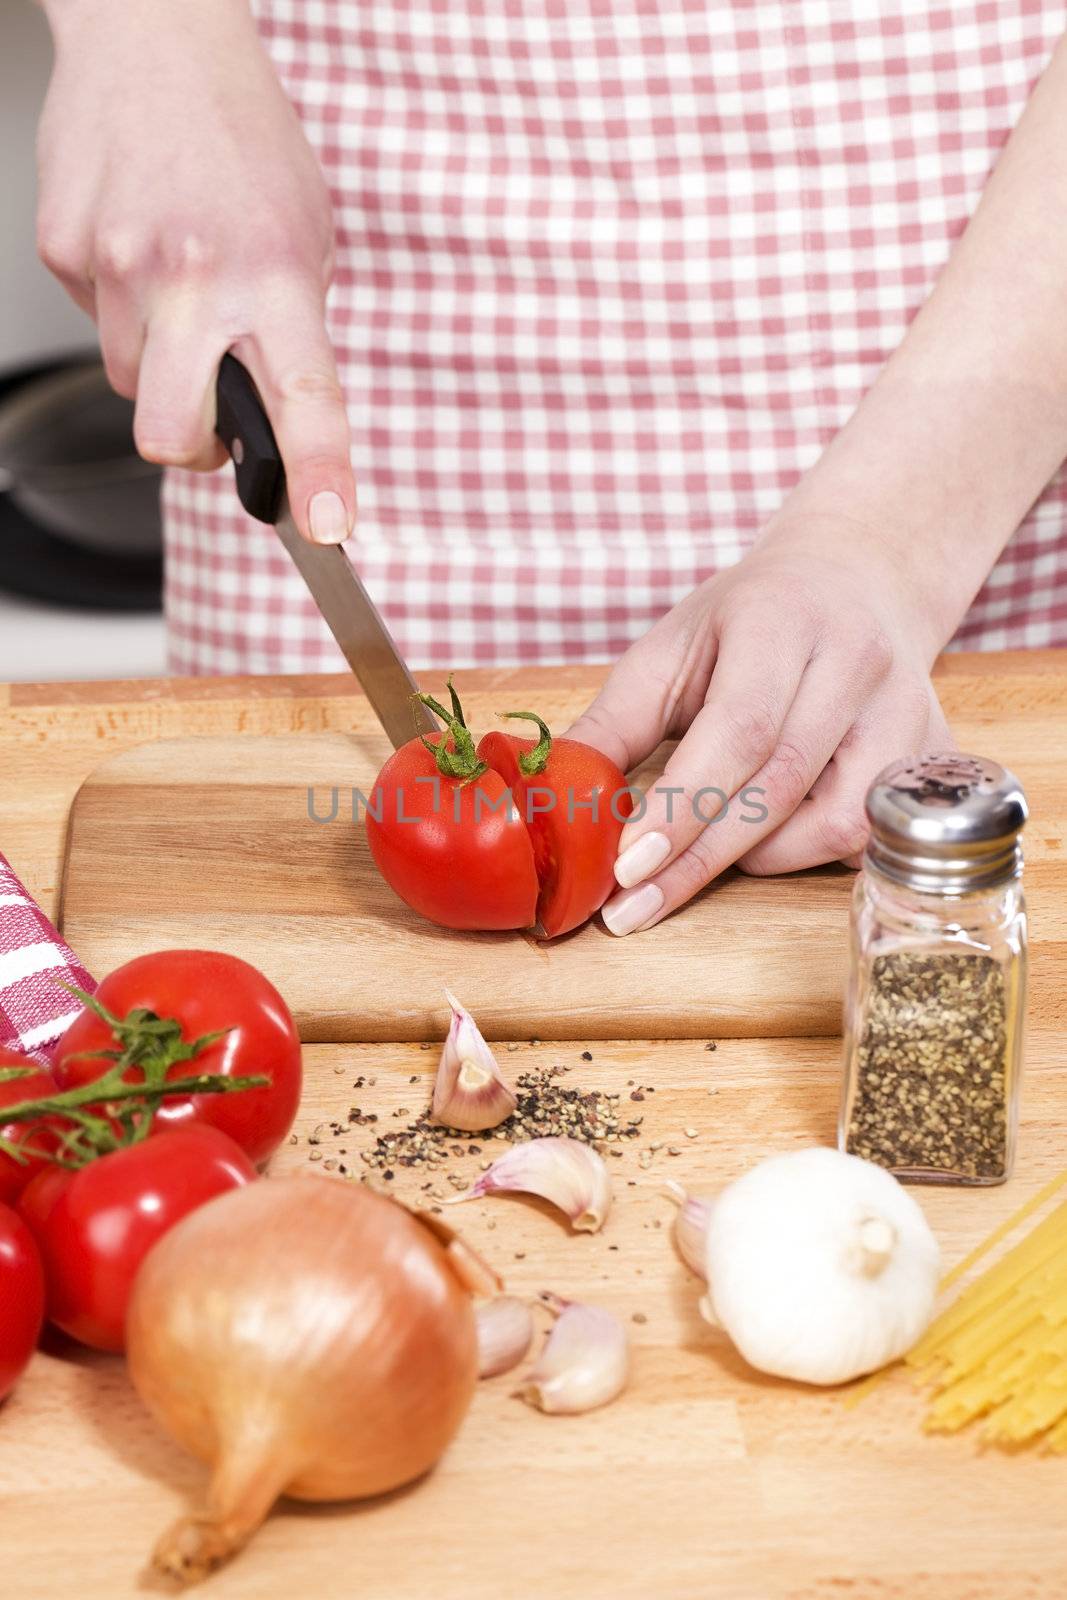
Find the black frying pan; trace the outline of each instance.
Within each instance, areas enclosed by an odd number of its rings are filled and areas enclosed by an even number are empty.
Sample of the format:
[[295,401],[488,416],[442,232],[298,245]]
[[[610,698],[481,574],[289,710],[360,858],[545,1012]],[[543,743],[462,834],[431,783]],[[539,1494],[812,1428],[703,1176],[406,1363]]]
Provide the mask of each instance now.
[[160,468],[138,458],[132,441],[133,406],[110,389],[102,365],[96,360],[60,368],[9,386],[0,400],[0,492],[6,492],[22,516],[52,536],[100,554],[130,558],[158,557],[162,543],[159,502]]

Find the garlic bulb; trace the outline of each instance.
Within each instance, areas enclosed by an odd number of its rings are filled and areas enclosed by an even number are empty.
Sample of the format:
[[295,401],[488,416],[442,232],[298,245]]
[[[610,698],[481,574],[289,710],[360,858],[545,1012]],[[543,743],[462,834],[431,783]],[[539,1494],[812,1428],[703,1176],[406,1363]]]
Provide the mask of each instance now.
[[534,1326],[532,1313],[527,1302],[513,1296],[501,1295],[476,1308],[476,1321],[479,1362],[479,1377],[485,1379],[511,1370],[525,1357],[533,1340]]
[[569,1217],[575,1231],[597,1232],[603,1224],[611,1205],[612,1189],[605,1163],[595,1150],[575,1138],[554,1136],[534,1139],[514,1146],[490,1165],[467,1192],[446,1199],[443,1203],[452,1204],[495,1193],[522,1192],[536,1195],[551,1202]]
[[554,1294],[542,1293],[540,1300],[557,1318],[540,1356],[515,1394],[543,1412],[555,1414],[579,1414],[602,1406],[619,1396],[626,1384],[630,1369],[630,1346],[626,1330],[617,1317],[602,1308],[563,1300]]
[[707,1230],[705,1258],[708,1292],[700,1307],[707,1320],[722,1327],[751,1366],[779,1376],[822,1385],[842,1383],[875,1370],[905,1354],[926,1328],[933,1310],[940,1270],[940,1250],[917,1203],[888,1172],[856,1157],[823,1147],[769,1158],[723,1190],[714,1203]]
[[474,1020],[447,988],[445,994],[452,1012],[451,1022],[437,1070],[431,1113],[438,1123],[467,1132],[477,1133],[496,1127],[515,1111],[517,1101],[513,1092],[504,1081],[496,1061]]

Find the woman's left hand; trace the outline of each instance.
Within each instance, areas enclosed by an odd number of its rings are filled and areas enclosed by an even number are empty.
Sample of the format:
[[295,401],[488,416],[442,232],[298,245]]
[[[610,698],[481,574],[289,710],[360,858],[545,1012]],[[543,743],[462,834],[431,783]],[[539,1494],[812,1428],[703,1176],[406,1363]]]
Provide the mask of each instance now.
[[953,746],[928,672],[940,644],[935,624],[887,558],[852,528],[808,528],[761,544],[737,565],[704,582],[624,654],[600,693],[568,734],[603,750],[626,772],[635,769],[666,737],[681,737],[663,772],[622,834],[615,872],[621,889],[603,909],[604,923],[617,935],[648,928],[682,905],[733,863],[756,875],[778,874],[839,860],[855,863],[867,837],[864,796],[874,776],[894,758]]
[[[652,926],[734,863],[755,874],[779,873],[857,856],[867,834],[863,803],[869,782],[893,758],[952,746],[928,673],[1031,505],[1063,462],[1067,448],[1067,306],[1063,270],[1063,217],[1067,209],[1067,39],[1060,42],[935,289],[850,419],[791,491],[760,542],[739,564],[701,585],[627,652],[573,732],[631,771],[665,736],[682,736],[644,811],[624,829],[615,873],[623,889],[604,908],[605,924],[617,934]],[[692,805],[701,786],[726,793],[721,820],[703,821]],[[700,808],[711,818],[717,797],[709,791]]]

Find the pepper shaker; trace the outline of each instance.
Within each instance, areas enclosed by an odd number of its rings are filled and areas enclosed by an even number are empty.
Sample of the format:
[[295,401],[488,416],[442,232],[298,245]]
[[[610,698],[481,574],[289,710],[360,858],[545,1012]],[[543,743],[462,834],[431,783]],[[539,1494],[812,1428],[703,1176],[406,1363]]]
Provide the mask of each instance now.
[[900,760],[881,772],[868,793],[866,807],[871,830],[852,902],[850,975],[845,1007],[845,1065],[838,1147],[884,1167],[904,1181],[988,1186],[1006,1181],[1014,1160],[1026,978],[1026,927],[1020,834],[1027,818],[1026,800],[1018,781],[1000,765],[977,757],[951,753]]

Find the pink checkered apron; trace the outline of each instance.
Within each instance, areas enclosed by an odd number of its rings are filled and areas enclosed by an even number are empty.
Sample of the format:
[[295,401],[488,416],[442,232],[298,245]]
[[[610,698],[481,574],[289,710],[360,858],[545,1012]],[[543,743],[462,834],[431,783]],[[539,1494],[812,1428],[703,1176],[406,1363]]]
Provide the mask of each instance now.
[[[1045,0],[406,0],[258,0],[263,36],[331,183],[339,256],[329,321],[352,418],[362,517],[350,551],[413,664],[443,666],[613,658],[706,574],[736,561],[847,416],[903,334],[973,210],[992,165],[1067,21],[1067,6]],[[171,473],[166,491],[167,610],[175,671],[204,673],[326,670],[341,660],[275,539],[240,513],[229,476]],[[1067,644],[1067,480],[1061,474],[1024,522],[967,617],[955,642],[973,648]]]

